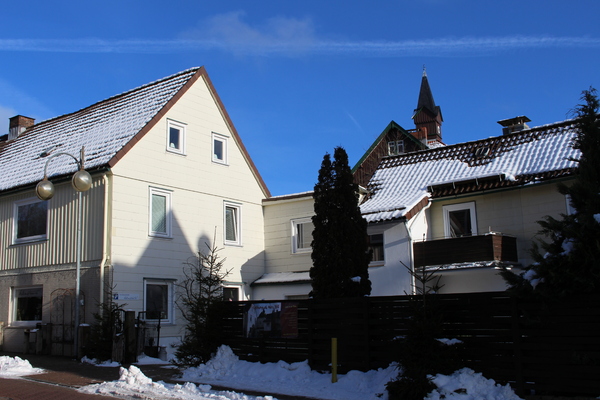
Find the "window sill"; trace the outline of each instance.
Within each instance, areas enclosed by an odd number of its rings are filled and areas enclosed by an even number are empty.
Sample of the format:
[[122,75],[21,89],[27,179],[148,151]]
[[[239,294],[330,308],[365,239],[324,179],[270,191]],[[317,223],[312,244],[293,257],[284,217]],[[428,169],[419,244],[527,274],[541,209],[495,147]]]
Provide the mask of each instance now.
[[307,250],[303,251],[299,251],[293,252],[290,254],[295,255],[310,255],[312,252],[312,250]]
[[44,238],[24,239],[16,241],[15,241],[10,245],[12,246],[16,246],[32,244],[43,243],[48,241],[48,237],[42,237]]
[[378,267],[383,266],[385,265],[385,261],[375,261],[377,262],[373,262],[369,263],[368,267]]
[[29,329],[27,330],[36,329],[37,325],[42,323],[42,321],[14,321],[9,324],[9,325],[4,328],[7,329]]
[[173,238],[173,236],[166,236],[153,234],[149,234],[148,237],[153,239],[157,239],[172,240]]
[[172,149],[168,148],[167,147],[166,152],[170,154],[174,154],[180,156],[187,156],[187,154],[185,152],[179,151]]

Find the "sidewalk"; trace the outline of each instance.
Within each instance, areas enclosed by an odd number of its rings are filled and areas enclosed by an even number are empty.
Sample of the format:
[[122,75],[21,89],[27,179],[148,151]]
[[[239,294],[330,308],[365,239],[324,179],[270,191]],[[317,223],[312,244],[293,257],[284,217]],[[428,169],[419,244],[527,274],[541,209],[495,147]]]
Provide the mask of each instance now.
[[[44,373],[27,376],[15,379],[8,379],[0,378],[0,400],[11,399],[28,400],[115,400],[113,397],[80,393],[76,389],[83,386],[108,381],[113,381],[119,379],[119,367],[100,367],[85,363],[80,363],[71,358],[65,357],[12,353],[0,353],[0,354],[12,357],[18,357],[28,360],[33,367],[45,369]],[[158,365],[142,365],[138,367],[154,381],[163,381],[171,383],[177,383],[173,378],[179,371],[175,369],[165,369]]]

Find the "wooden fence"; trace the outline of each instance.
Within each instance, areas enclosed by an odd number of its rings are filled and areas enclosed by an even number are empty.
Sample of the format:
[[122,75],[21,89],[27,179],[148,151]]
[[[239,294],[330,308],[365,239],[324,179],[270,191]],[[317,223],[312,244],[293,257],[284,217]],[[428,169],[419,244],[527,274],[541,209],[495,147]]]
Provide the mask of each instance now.
[[[521,396],[533,393],[559,395],[600,395],[600,296],[588,296],[547,303],[518,300],[502,292],[488,293],[435,295],[426,300],[433,302],[443,317],[443,338],[456,338],[463,342],[464,365],[499,383],[509,383]],[[414,309],[423,299],[417,296],[399,296],[395,297],[370,297],[355,299],[317,300],[294,301],[297,311],[297,337],[291,338],[268,337],[267,332],[260,338],[248,338],[244,329],[244,316],[250,305],[278,302],[232,302],[230,311],[223,319],[224,340],[241,359],[264,362],[275,362],[279,360],[294,362],[307,360],[314,370],[330,370],[331,338],[338,338],[338,362],[340,371],[371,369],[385,367],[398,359],[399,346],[408,329],[408,324]]]

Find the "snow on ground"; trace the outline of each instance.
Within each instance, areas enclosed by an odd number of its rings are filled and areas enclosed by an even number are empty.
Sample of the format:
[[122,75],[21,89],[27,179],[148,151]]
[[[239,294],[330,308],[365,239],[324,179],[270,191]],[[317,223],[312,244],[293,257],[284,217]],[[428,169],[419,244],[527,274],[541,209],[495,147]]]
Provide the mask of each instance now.
[[0,377],[5,378],[11,378],[18,377],[26,375],[30,375],[45,372],[41,369],[32,367],[28,360],[24,360],[18,357],[0,356]]
[[[282,361],[275,363],[252,363],[240,360],[227,346],[222,346],[214,358],[207,363],[195,368],[190,368],[184,371],[181,384],[170,384],[162,382],[154,382],[143,374],[135,365],[127,369],[121,367],[119,380],[86,386],[78,390],[87,393],[132,397],[145,399],[202,400],[277,400],[277,395],[252,396],[241,393],[245,390],[261,393],[276,393],[284,395],[311,397],[316,399],[337,400],[387,400],[386,383],[396,377],[399,369],[394,364],[387,368],[365,372],[353,371],[338,375],[338,382],[331,383],[331,374],[312,371],[306,362],[288,364]],[[502,386],[465,367],[449,376],[439,374],[431,378],[437,388],[424,400],[515,400],[519,399],[508,385]],[[28,361],[19,358],[0,357],[0,377],[14,377],[36,373],[43,370],[31,367]],[[210,385],[232,388],[231,392],[212,390]],[[160,363],[157,359],[141,358],[140,364]]]

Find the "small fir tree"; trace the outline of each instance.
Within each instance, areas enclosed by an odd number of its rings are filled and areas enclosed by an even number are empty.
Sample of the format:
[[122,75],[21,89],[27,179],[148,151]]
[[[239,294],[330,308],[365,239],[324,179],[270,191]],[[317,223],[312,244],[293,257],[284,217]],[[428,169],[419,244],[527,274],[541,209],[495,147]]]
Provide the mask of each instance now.
[[222,330],[220,324],[225,307],[223,292],[223,282],[230,273],[231,269],[227,270],[224,265],[226,260],[218,254],[219,250],[213,240],[213,245],[205,243],[209,251],[205,252],[200,251],[185,264],[184,271],[184,278],[178,286],[180,290],[177,306],[186,321],[186,336],[175,352],[178,364],[182,366],[196,366],[209,360],[223,342]]
[[336,147],[334,153],[333,163],[329,154],[325,154],[319,173],[318,181],[314,189],[314,208],[315,214],[312,219],[314,227],[312,246],[312,257],[313,265],[310,271],[312,282],[311,296],[315,298],[327,298],[356,297],[369,295],[371,291],[371,283],[368,277],[368,266],[370,258],[367,236],[367,223],[362,217],[358,203],[358,186],[354,183],[346,152],[342,147]]
[[502,271],[502,276],[513,289],[520,293],[530,293],[535,287],[535,293],[548,297],[557,297],[583,293],[600,293],[600,206],[600,122],[598,118],[599,104],[596,90],[591,88],[582,93],[581,102],[573,111],[578,130],[572,144],[573,148],[581,150],[581,157],[577,159],[578,167],[574,182],[570,185],[562,183],[558,185],[559,192],[567,196],[575,212],[570,215],[561,215],[559,219],[548,216],[538,222],[541,227],[540,234],[546,236],[548,241],[534,243],[531,253],[535,262],[519,275],[507,270]]

